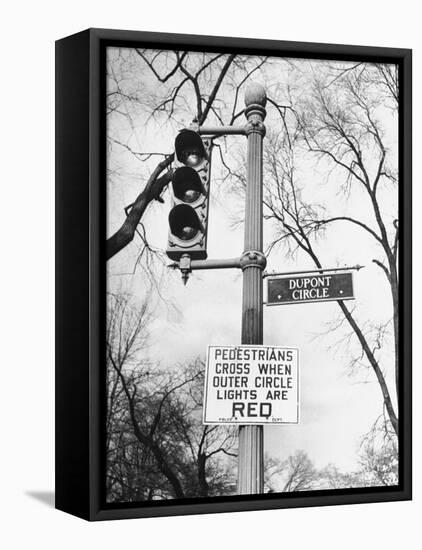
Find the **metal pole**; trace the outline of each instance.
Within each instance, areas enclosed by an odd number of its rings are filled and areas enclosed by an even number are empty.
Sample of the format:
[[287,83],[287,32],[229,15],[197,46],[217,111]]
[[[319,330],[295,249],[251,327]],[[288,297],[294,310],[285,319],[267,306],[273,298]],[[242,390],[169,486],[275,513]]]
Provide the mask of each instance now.
[[[263,344],[263,281],[262,274],[267,262],[263,253],[263,140],[265,133],[265,127],[263,123],[265,117],[266,91],[260,84],[255,83],[248,86],[245,95],[245,115],[248,121],[245,129],[248,141],[247,164],[247,183],[245,213],[245,236],[244,251],[241,261],[243,273],[242,324],[242,344]],[[238,474],[238,494],[244,494],[263,493],[263,426],[245,425],[239,427]]]

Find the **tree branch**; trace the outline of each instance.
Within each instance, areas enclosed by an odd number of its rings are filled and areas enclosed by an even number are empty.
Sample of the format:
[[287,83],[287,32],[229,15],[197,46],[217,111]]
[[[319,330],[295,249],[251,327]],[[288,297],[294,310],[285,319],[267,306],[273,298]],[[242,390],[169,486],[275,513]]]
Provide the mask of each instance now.
[[172,174],[171,170],[162,176],[158,177],[164,169],[168,168],[174,159],[174,154],[170,154],[166,159],[159,163],[151,175],[144,189],[138,196],[132,205],[131,209],[122,225],[116,233],[107,240],[106,247],[106,259],[109,260],[132,241],[134,237],[136,229],[146,209],[152,200],[158,200],[162,192],[171,180]]

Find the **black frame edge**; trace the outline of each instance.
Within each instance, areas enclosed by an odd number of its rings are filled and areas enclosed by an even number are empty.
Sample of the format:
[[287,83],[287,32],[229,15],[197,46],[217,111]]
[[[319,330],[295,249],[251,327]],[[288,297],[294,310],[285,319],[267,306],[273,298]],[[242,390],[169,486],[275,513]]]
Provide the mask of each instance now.
[[124,30],[97,28],[90,28],[93,37],[97,40],[104,40],[124,43],[137,42],[150,43],[158,45],[177,46],[181,47],[185,45],[192,48],[218,48],[219,50],[236,49],[260,51],[271,50],[279,54],[311,58],[329,59],[334,58],[339,59],[349,59],[354,56],[364,58],[369,61],[381,57],[392,61],[403,58],[412,52],[412,49],[402,48],[369,46],[359,45],[351,45],[294,41],[286,41],[271,39],[264,39],[187,34]]
[[56,300],[55,429],[56,443],[55,460],[56,508],[85,519],[89,519],[89,424],[89,358],[87,353],[89,341],[88,307],[89,301],[88,277],[89,245],[88,171],[89,163],[89,104],[88,100],[90,67],[88,53],[90,32],[85,31],[56,42],[56,207]]
[[401,464],[401,476],[403,487],[403,492],[409,500],[412,499],[412,50],[406,50],[403,54],[400,66],[401,72],[399,86],[399,94],[404,94],[400,97],[399,126],[400,145],[399,152],[399,174],[402,178],[401,186],[402,194],[399,215],[400,222],[399,231],[400,255],[399,274],[403,282],[400,294],[400,308],[401,318],[399,324],[399,336],[402,354],[402,383],[400,389],[400,431],[401,437],[399,453],[399,464]]

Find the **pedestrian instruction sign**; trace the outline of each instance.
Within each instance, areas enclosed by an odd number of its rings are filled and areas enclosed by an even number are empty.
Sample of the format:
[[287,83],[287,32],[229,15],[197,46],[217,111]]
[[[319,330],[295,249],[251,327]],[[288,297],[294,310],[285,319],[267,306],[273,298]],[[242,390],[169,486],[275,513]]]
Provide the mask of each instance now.
[[203,419],[204,424],[259,424],[298,423],[299,395],[299,352],[297,348],[254,345],[240,345],[236,346],[208,346],[205,380]]

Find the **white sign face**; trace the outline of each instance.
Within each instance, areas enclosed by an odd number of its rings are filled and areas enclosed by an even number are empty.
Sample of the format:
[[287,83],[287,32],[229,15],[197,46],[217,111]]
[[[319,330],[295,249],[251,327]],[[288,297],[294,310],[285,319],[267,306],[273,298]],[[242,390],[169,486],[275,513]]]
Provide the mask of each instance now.
[[236,346],[208,346],[205,382],[203,420],[204,424],[256,424],[299,423],[299,410],[298,349],[273,346],[240,345]]

